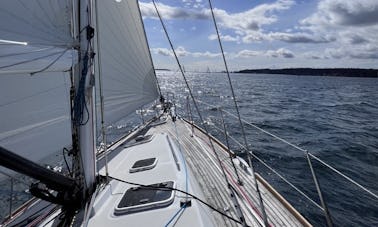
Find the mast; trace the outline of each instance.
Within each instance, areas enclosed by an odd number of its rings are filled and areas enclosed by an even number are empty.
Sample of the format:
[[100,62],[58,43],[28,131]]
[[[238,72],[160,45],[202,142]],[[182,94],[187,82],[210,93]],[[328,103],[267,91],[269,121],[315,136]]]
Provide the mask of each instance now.
[[[37,158],[30,157],[26,153],[16,155],[18,148],[13,148],[7,144],[0,148],[0,165],[29,176],[40,181],[32,184],[30,191],[35,196],[54,203],[63,205],[62,210],[69,213],[66,217],[73,216],[75,211],[83,206],[94,190],[96,165],[95,161],[96,141],[95,128],[93,59],[94,55],[91,42],[95,31],[91,26],[91,0],[68,0],[51,3],[51,12],[42,7],[43,3],[36,5],[28,2],[8,1],[3,7],[9,7],[10,11],[20,12],[19,17],[13,19],[5,16],[8,14],[1,14],[4,18],[8,19],[10,23],[0,23],[0,30],[5,31],[11,40],[21,37],[25,39],[30,39],[31,43],[54,47],[63,49],[58,58],[52,60],[50,64],[41,70],[32,70],[33,78],[32,88],[38,87],[37,91],[49,83],[58,83],[58,79],[45,82],[38,75],[46,70],[62,57],[68,50],[78,54],[78,58],[74,57],[71,69],[71,110],[67,102],[62,102],[63,98],[58,100],[51,96],[51,102],[46,101],[47,95],[43,96],[37,106],[44,107],[56,103],[62,111],[36,119],[29,126],[37,125],[34,130],[44,127],[44,121],[51,122],[55,127],[42,128],[46,131],[40,135],[57,134],[57,144],[54,139],[50,144],[54,147],[69,146],[69,116],[71,112],[72,149],[68,154],[73,156],[72,173],[69,177],[46,169],[37,164]],[[29,23],[24,22],[30,20],[30,25],[39,21],[39,17],[34,16],[42,14],[51,15],[51,25],[47,23],[48,29],[37,26],[28,28]],[[31,146],[24,150],[42,152],[51,148],[43,146]],[[44,143],[44,137],[30,133],[32,137],[41,139],[35,143]],[[64,93],[58,93],[60,97],[66,97],[68,85],[64,82]],[[20,127],[20,123],[6,129],[9,130]],[[30,95],[39,94],[30,89]],[[47,55],[42,57],[48,59],[53,55]],[[20,115],[15,118],[19,119],[24,120]],[[66,68],[61,72],[68,72]],[[25,111],[29,111],[25,106]],[[63,127],[59,124],[67,126]]]
[[77,14],[77,19],[75,26],[79,29],[74,29],[77,35],[75,37],[79,43],[78,47],[78,63],[74,66],[73,75],[75,86],[75,96],[74,100],[72,122],[73,120],[73,139],[74,149],[78,152],[74,157],[73,164],[77,174],[75,177],[79,179],[81,184],[84,186],[83,197],[85,198],[93,192],[95,183],[95,172],[96,168],[95,157],[95,152],[96,148],[95,141],[96,136],[95,123],[95,93],[94,86],[93,65],[92,63],[94,54],[92,50],[92,46],[91,41],[94,34],[94,29],[90,26],[91,18],[91,10],[90,0],[76,0]]

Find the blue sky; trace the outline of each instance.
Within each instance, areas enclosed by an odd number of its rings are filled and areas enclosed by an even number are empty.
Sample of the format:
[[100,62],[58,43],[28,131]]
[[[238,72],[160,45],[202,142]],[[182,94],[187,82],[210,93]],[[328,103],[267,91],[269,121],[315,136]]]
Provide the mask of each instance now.
[[[378,0],[303,0],[299,1],[289,0],[213,0],[214,13],[222,36],[222,41],[230,69],[235,70],[250,68],[318,67],[343,67],[378,68]],[[205,71],[208,66],[212,71],[224,69],[207,0],[156,0],[159,10],[162,15],[172,41],[182,63],[187,70]],[[150,0],[140,0],[140,6],[155,67],[173,69],[177,68],[165,36],[152,4]]]

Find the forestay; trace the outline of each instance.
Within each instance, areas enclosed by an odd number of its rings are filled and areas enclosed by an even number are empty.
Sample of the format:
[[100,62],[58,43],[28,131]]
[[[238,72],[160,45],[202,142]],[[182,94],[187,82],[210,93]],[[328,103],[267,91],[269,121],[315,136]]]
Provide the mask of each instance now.
[[[137,1],[135,0],[129,0],[125,1],[96,1],[95,5],[97,14],[96,39],[96,50],[98,61],[96,72],[96,76],[101,85],[97,87],[97,96],[98,98],[101,88],[104,99],[104,117],[105,125],[109,125],[140,108],[144,105],[153,101],[158,97],[158,91],[156,78],[143,26]],[[97,108],[100,107],[100,100],[97,98]]]

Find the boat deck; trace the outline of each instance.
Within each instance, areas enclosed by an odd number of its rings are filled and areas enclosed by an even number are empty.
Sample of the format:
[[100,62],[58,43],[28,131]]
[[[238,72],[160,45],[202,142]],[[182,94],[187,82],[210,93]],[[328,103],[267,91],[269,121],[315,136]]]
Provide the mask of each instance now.
[[[233,205],[230,195],[230,190],[227,189],[227,184],[218,161],[210,144],[209,138],[201,129],[191,125],[183,120],[179,119],[174,122],[168,120],[167,123],[158,125],[151,128],[147,134],[164,133],[170,134],[171,138],[175,139],[185,157],[187,164],[191,169],[193,174],[196,178],[208,202],[214,207],[239,220],[237,213]],[[245,219],[248,225],[253,226],[264,226],[261,209],[260,210],[258,195],[256,191],[253,176],[250,171],[241,165],[244,162],[233,162],[240,165],[235,165],[243,185],[238,184],[236,175],[228,152],[226,147],[214,138],[212,138],[215,150],[221,161],[225,173],[236,194]],[[268,219],[269,226],[311,226],[292,206],[261,177],[257,175],[257,180]],[[218,226],[238,226],[240,225],[219,214],[214,211],[214,215]]]

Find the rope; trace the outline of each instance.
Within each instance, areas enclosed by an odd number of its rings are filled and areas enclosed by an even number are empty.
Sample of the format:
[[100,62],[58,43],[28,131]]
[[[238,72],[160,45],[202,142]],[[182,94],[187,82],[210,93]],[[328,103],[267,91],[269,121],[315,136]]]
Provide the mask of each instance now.
[[[76,93],[74,104],[74,109],[73,107],[74,114],[73,123],[77,126],[85,125],[89,120],[89,112],[86,104],[85,95],[85,87],[86,77],[88,70],[88,63],[89,57],[87,52],[83,58],[83,68],[81,73],[81,77],[79,82],[77,94]],[[84,118],[84,111],[86,111],[88,115],[87,119],[85,121]]]
[[[175,133],[176,139],[178,143],[178,146],[181,158],[183,162],[185,173],[185,191],[188,192],[188,176],[186,163],[182,153],[180,140],[179,139],[178,132],[177,128],[176,123],[174,120],[173,122],[175,129]],[[166,227],[173,221],[178,214],[182,211],[182,213],[184,212],[186,208],[186,204],[183,205],[185,206],[180,207],[180,208],[170,219],[165,226]],[[186,199],[188,199],[188,195],[186,195]]]
[[[304,149],[298,146],[293,144],[282,138],[281,138],[274,134],[269,132],[250,122],[248,122],[242,119],[243,122],[248,125],[266,134],[271,136],[276,139],[292,147],[305,153],[308,152],[309,155],[322,164],[340,176],[344,178],[372,196],[378,199],[378,195],[372,192],[372,191],[358,183],[356,181],[342,173],[342,172],[333,167],[329,164],[324,161],[323,160]],[[197,100],[198,102],[208,106],[215,107],[217,106],[210,104],[209,104],[199,100]],[[231,116],[235,118],[237,118],[237,116],[225,110],[222,110],[226,113]]]
[[137,183],[127,181],[117,178],[110,176],[108,177],[114,180],[132,185],[137,186],[139,186],[143,188],[147,188],[156,190],[169,191],[177,191],[189,196],[194,199],[205,205],[214,211],[227,218],[239,224],[242,224],[242,222],[228,215],[217,209],[211,205],[204,201],[198,197],[192,194],[176,188],[168,187],[160,187],[148,185],[145,185]]
[[185,203],[184,206],[179,209],[171,218],[167,223],[165,226],[166,227],[170,226],[169,225],[182,210],[183,213],[186,207]]
[[34,74],[42,72],[48,69],[49,68],[59,60],[68,50],[69,49],[65,49],[60,55],[49,64],[45,67],[40,70],[33,72],[29,73],[32,75],[34,75]]

